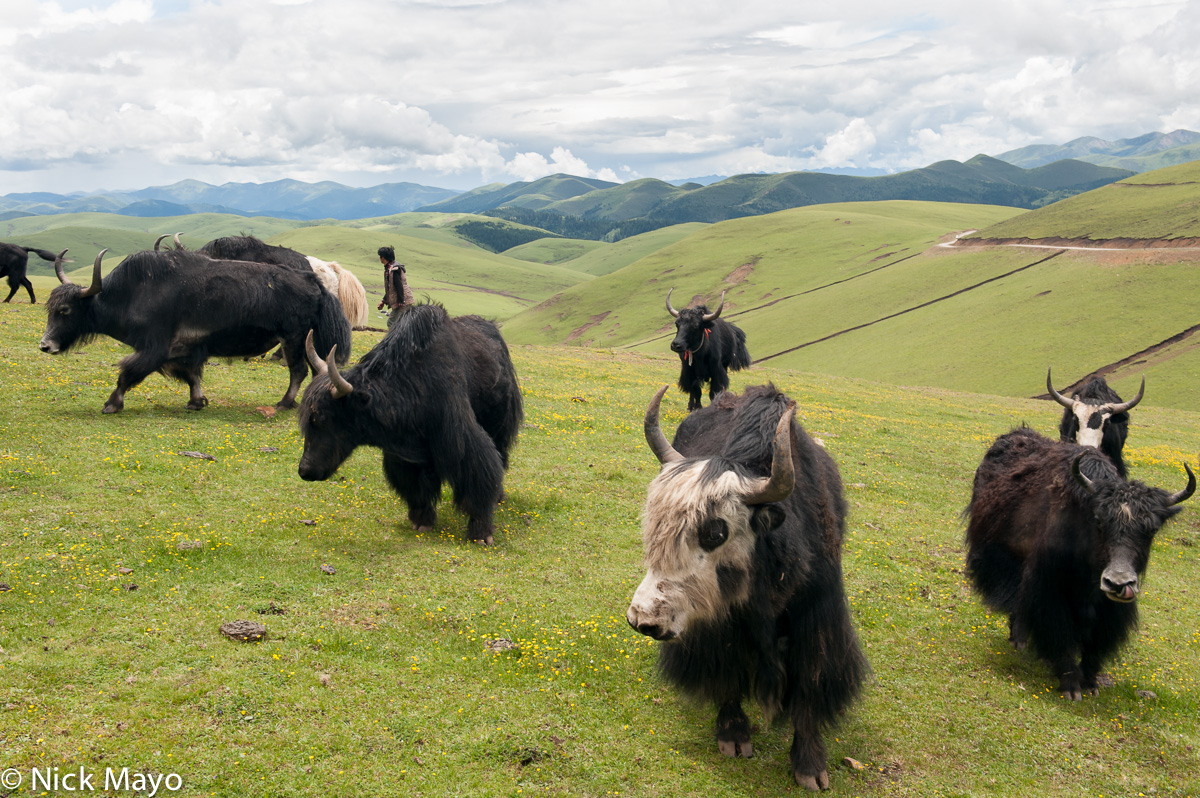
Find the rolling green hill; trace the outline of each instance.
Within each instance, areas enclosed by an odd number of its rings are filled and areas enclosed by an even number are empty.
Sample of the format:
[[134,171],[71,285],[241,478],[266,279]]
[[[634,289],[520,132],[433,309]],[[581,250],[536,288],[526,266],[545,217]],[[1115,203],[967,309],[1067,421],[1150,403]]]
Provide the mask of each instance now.
[[1151,133],[1132,138],[1109,141],[1095,137],[1083,137],[1061,145],[1033,145],[1006,152],[996,157],[1009,163],[1027,168],[1040,166],[1064,159],[1075,159],[1095,164],[1138,172],[1150,171],[1200,159],[1200,133],[1187,130],[1176,130],[1168,134]]
[[967,236],[964,240],[1071,239],[1099,242],[1115,239],[1168,240],[1192,239],[1200,236],[1200,160],[1134,176],[1104,187],[1004,221]]
[[457,212],[467,212],[472,213],[505,205],[534,209],[539,209],[555,201],[570,198],[596,190],[615,186],[611,182],[562,174],[555,174],[530,182],[519,182],[511,184],[491,184],[451,198],[422,207],[418,211]]

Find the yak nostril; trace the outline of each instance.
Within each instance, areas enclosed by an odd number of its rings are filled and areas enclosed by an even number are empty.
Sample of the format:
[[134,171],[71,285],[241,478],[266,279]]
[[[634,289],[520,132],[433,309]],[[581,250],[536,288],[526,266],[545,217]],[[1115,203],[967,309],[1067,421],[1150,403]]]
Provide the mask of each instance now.
[[639,624],[635,627],[639,633],[660,641],[664,633],[662,629],[658,625],[652,624]]

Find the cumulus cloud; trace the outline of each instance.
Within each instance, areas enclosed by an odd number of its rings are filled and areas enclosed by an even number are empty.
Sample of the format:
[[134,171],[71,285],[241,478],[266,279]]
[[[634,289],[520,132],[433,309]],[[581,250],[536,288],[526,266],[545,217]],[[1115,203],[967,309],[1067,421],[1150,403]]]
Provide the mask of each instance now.
[[735,15],[715,0],[691,2],[685,14],[669,0],[611,0],[604,9],[542,0],[209,0],[190,3],[143,0],[13,0],[0,22],[0,89],[7,103],[0,125],[0,190],[77,189],[82,176],[134,188],[153,175],[258,179],[303,175],[313,179],[403,179],[462,188],[498,179],[534,179],[556,171],[615,180],[637,174],[670,177],[852,166],[893,170],[1092,134],[1113,138],[1200,124],[1193,95],[1200,68],[1200,5],[1183,2],[1116,0],[997,0],[966,13],[952,0],[923,0],[901,7],[872,0],[794,9],[770,0],[743,0]]

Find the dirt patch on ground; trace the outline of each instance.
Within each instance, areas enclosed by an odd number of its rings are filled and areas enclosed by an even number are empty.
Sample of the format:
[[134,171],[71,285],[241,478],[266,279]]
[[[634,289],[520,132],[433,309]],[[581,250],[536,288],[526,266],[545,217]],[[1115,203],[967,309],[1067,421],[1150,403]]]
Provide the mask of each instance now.
[[724,282],[736,285],[747,281],[749,276],[757,265],[762,256],[756,256],[748,262],[743,264],[732,271],[724,278]]
[[601,323],[612,311],[606,311],[590,317],[588,322],[575,329],[567,336],[566,341],[574,341],[578,339],[585,333],[593,327]]
[[1081,247],[1101,249],[1130,250],[1195,248],[1200,247],[1200,238],[1150,239],[1117,238],[1109,239],[1085,239],[1051,237],[1038,239],[1020,238],[959,238],[955,246],[1015,246]]

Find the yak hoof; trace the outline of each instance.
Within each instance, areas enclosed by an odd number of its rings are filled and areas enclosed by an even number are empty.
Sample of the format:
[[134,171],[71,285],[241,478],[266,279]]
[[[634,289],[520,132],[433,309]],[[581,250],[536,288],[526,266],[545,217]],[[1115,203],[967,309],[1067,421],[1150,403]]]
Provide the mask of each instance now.
[[485,537],[481,539],[472,539],[471,542],[478,544],[482,546],[490,546],[494,544],[494,540],[493,536],[489,534]]
[[283,410],[292,409],[296,407],[296,402],[293,400],[282,400],[275,405],[276,409]]
[[1080,701],[1082,698],[1082,691],[1078,688],[1067,688],[1065,689],[1060,689],[1060,693],[1063,698],[1073,701]]
[[718,740],[718,748],[721,754],[727,757],[734,758],[738,757],[749,758],[753,758],[753,748],[750,742],[741,742],[730,740]]
[[423,533],[431,532],[433,529],[433,525],[424,525],[414,524],[414,529],[416,532]]
[[116,404],[110,403],[105,405],[102,412],[105,414],[112,414],[121,412],[123,408],[123,404]]
[[190,401],[187,405],[187,409],[192,410],[200,410],[207,406],[209,403],[206,397],[200,397],[199,399]]
[[829,775],[827,770],[823,770],[819,773],[814,775],[810,774],[803,774],[798,771],[794,772],[794,779],[799,786],[811,791],[821,791],[830,789]]

